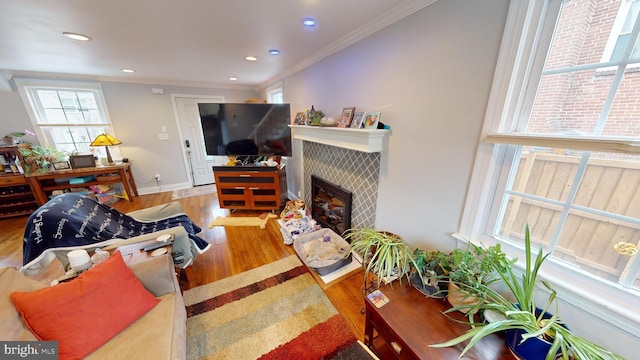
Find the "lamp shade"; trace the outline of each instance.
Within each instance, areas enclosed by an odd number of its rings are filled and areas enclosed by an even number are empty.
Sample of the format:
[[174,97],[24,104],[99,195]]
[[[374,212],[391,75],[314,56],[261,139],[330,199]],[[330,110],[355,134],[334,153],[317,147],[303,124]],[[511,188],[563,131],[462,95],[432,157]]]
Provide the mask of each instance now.
[[109,146],[118,145],[122,143],[117,139],[110,135],[104,133],[99,135],[91,142],[90,146],[105,146],[106,148],[107,160],[109,164],[113,163],[113,161],[109,150]]
[[90,146],[109,146],[118,145],[122,142],[112,136],[107,134],[100,134],[91,142]]

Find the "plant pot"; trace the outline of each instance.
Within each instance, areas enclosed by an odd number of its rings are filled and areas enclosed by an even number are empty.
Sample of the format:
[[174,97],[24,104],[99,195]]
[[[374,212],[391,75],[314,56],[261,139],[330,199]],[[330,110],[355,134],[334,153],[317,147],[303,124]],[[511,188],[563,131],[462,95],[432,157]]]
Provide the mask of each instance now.
[[[519,329],[506,330],[506,340],[509,349],[516,358],[520,360],[544,360],[546,357],[553,343],[541,338],[530,338],[523,342],[521,342],[521,336],[526,331]],[[545,312],[543,316],[544,319],[548,319],[552,317],[551,313]],[[536,309],[536,316],[539,316],[542,311],[541,309]],[[557,355],[561,355],[559,351]]]
[[[468,305],[471,306],[478,304],[481,301],[475,297],[471,295],[466,291],[461,288],[451,281],[449,281],[448,292],[447,299],[452,306]],[[460,311],[464,313],[468,313],[470,309],[461,309]],[[476,311],[472,312],[475,313]]]

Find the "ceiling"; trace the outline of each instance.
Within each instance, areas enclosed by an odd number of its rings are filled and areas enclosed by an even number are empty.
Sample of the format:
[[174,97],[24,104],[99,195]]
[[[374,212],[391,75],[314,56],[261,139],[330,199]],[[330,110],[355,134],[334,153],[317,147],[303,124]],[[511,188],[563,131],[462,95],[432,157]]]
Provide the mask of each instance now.
[[[0,68],[5,78],[43,73],[66,74],[103,80],[200,86],[240,86],[263,87],[311,64],[426,6],[436,0],[156,0],[0,0]],[[62,36],[63,32],[80,33],[91,37],[92,41],[75,41]],[[308,29],[300,24],[305,17],[312,17],[318,21],[314,28]],[[270,49],[280,49],[280,55],[275,56],[268,53]],[[245,56],[254,56],[259,59],[254,62],[245,61]],[[135,73],[124,73],[121,69],[134,69]]]

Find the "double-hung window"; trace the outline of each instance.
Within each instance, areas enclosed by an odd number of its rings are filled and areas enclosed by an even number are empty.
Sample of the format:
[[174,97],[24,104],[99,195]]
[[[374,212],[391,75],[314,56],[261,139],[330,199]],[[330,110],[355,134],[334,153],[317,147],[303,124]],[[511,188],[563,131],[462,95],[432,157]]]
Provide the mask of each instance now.
[[[506,31],[495,79],[460,234],[487,244],[499,242],[522,259],[525,225],[529,226],[533,243],[552,254],[545,266],[551,281],[580,298],[624,302],[640,300],[640,202],[640,73],[637,69],[640,59],[636,52],[640,23],[637,0],[608,1],[602,0],[549,0],[532,2],[522,1],[510,15],[521,27],[521,31],[510,33]],[[640,319],[640,309],[624,309],[626,317]],[[616,51],[611,52],[613,37]]]
[[44,81],[25,79],[17,79],[16,82],[39,139],[43,142],[63,152],[86,154],[92,153],[98,157],[102,157],[102,147],[93,148],[88,145],[100,134],[105,133],[114,134],[111,125],[100,85],[96,83],[78,83],[55,81]]

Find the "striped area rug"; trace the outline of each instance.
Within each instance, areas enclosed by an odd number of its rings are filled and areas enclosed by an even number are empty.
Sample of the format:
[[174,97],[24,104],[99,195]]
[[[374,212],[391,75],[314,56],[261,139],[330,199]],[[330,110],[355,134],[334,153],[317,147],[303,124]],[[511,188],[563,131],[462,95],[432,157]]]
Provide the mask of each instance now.
[[293,255],[283,259],[237,275],[185,291],[184,297],[188,315],[187,324],[187,359],[322,359],[343,358],[342,352],[356,343],[356,339],[343,319],[297,257]]

